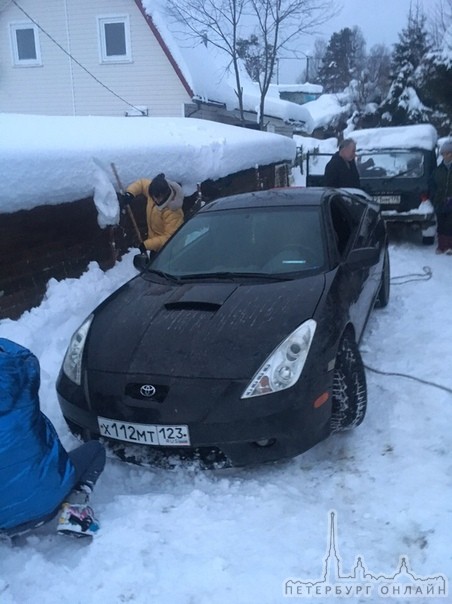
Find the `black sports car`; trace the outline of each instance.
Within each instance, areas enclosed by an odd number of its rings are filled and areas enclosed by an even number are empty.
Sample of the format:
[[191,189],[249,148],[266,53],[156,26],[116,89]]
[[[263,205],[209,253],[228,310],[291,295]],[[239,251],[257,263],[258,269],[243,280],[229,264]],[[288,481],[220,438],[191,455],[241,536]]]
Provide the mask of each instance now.
[[389,261],[386,230],[377,204],[362,191],[315,188],[289,188],[247,193],[210,202],[181,227],[149,265],[96,308],[72,337],[58,378],[57,390],[62,412],[72,431],[86,438],[101,437],[136,450],[197,454],[208,460],[222,459],[224,464],[241,465],[296,456],[336,431],[357,426],[364,418],[367,400],[365,372],[357,345],[374,304],[386,306],[389,295]]

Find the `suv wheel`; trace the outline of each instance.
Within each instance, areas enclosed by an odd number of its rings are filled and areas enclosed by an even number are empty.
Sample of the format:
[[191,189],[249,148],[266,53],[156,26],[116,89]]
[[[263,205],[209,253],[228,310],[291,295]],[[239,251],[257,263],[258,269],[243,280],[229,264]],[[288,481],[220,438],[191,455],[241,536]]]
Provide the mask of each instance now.
[[350,335],[344,335],[338,350],[333,379],[333,394],[331,424],[331,432],[336,432],[356,427],[361,424],[365,416],[367,404],[367,387],[364,366],[357,344]]

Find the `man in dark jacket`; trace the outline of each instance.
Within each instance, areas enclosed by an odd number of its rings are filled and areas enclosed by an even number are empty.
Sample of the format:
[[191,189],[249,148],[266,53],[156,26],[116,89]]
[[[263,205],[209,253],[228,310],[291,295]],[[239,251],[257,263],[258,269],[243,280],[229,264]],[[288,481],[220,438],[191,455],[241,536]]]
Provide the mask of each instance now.
[[432,200],[435,210],[437,218],[437,254],[445,253],[452,256],[452,139],[445,141],[442,145],[440,150],[443,160],[436,169],[433,175],[435,192]]
[[330,187],[338,188],[342,187],[347,188],[360,188],[360,180],[355,161],[356,149],[356,142],[352,139],[344,139],[339,145],[338,151],[334,155],[325,167],[325,186]]
[[40,371],[38,360],[29,350],[7,339],[0,337],[0,535],[13,536],[39,526],[55,517],[63,506],[58,526],[59,531],[94,535],[98,527],[93,511],[87,504],[88,497],[105,464],[105,450],[98,441],[90,441],[68,453],[64,449],[51,422],[40,410],[39,401]]

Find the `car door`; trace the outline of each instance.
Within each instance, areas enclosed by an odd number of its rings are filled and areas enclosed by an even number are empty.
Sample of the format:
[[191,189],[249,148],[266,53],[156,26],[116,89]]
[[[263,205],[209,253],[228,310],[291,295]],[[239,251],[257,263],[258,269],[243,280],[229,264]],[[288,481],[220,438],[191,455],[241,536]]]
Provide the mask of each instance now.
[[374,300],[379,283],[379,265],[382,260],[382,256],[377,264],[371,266],[355,264],[352,260],[354,251],[364,248],[381,247],[384,232],[378,233],[380,218],[377,207],[360,198],[341,190],[331,195],[328,205],[331,223],[334,234],[334,239],[330,245],[339,265],[336,277],[339,298],[344,306],[348,305],[349,316],[355,328],[358,341],[361,336]]

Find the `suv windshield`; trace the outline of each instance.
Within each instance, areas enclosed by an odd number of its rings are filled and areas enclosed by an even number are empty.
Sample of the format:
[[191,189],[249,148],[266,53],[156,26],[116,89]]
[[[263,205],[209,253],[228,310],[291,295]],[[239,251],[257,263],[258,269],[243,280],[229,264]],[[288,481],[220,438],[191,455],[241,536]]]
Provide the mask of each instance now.
[[357,162],[358,171],[362,179],[379,177],[404,178],[418,178],[424,175],[424,156],[422,152],[418,151],[388,151],[384,152],[380,151],[360,153]]
[[278,276],[301,271],[318,269],[323,266],[325,257],[324,253],[320,211],[318,207],[285,206],[278,208],[231,209],[201,212],[188,221],[171,239],[151,264],[150,270],[181,278],[207,277],[262,276]]
[[[358,153],[356,162],[359,174],[361,179],[371,179],[383,177],[406,178],[418,178],[424,176],[424,152],[416,150],[393,150],[381,151],[363,151]],[[326,165],[331,158],[331,154],[316,154],[314,153],[309,155],[309,174],[312,176],[323,176]]]

